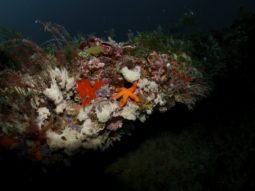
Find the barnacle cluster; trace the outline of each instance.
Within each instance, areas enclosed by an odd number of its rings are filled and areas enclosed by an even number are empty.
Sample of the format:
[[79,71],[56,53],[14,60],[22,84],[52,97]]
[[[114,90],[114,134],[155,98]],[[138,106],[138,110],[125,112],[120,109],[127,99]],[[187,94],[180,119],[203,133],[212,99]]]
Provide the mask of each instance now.
[[[113,142],[120,140],[125,126],[125,122],[139,120],[143,122],[156,110],[163,112],[168,110],[174,106],[176,102],[181,102],[191,108],[199,98],[203,97],[207,92],[207,87],[203,81],[202,74],[190,64],[191,58],[184,52],[163,52],[152,51],[144,56],[137,56],[130,53],[130,49],[137,48],[131,42],[123,43],[117,43],[111,40],[107,41],[94,37],[81,40],[77,44],[68,43],[65,48],[69,48],[67,52],[58,48],[53,54],[47,52],[31,41],[24,39],[17,39],[8,41],[2,44],[2,50],[12,63],[19,63],[19,67],[12,69],[6,67],[1,70],[0,75],[0,145],[9,149],[16,149],[27,155],[39,160],[52,160],[63,154],[71,155],[79,151],[90,149],[99,149],[103,150],[111,146]],[[18,49],[21,54],[16,54]],[[8,45],[8,49],[3,48]]]

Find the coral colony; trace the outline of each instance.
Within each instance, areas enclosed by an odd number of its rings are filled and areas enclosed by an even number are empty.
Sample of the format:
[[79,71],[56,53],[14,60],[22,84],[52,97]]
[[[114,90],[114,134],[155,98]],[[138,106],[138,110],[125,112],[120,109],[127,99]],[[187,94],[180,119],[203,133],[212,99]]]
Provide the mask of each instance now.
[[[0,129],[0,145],[5,148],[20,151],[21,154],[37,160],[53,160],[64,155],[72,155],[77,152],[92,149],[104,150],[120,139],[125,132],[127,122],[137,120],[144,122],[156,109],[163,113],[171,108],[178,102],[185,104],[189,107],[193,106],[198,99],[205,95],[207,89],[203,82],[201,73],[189,64],[191,59],[184,51],[164,53],[153,51],[143,56],[136,56],[130,52],[134,49],[140,49],[133,42],[117,43],[111,40],[107,41],[94,37],[78,40],[74,43],[66,39],[57,26],[51,23],[42,23],[47,31],[58,33],[58,38],[51,51],[41,48],[33,42],[22,38],[10,39],[2,43],[2,49],[8,59],[6,59],[5,67],[0,71],[0,94],[1,98]],[[10,63],[14,63],[15,67],[9,66]],[[66,45],[61,44],[65,39]]]

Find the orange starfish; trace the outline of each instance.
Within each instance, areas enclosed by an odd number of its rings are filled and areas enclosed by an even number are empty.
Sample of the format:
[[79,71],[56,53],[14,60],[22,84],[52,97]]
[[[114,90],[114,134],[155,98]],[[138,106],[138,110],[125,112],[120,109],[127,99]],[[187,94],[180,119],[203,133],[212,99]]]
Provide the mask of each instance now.
[[122,97],[122,100],[119,105],[122,107],[124,107],[126,104],[129,97],[135,101],[138,102],[140,102],[140,98],[136,95],[134,93],[137,87],[137,81],[133,83],[132,87],[128,88],[129,89],[125,88],[116,88],[116,90],[117,94],[112,97],[116,100]]

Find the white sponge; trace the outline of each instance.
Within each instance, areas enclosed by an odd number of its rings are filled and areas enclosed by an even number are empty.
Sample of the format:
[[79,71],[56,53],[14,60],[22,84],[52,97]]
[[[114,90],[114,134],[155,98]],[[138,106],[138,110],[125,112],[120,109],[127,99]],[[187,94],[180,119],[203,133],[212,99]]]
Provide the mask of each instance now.
[[136,67],[132,69],[128,69],[128,67],[126,66],[122,68],[121,71],[122,74],[125,79],[129,82],[133,82],[138,80],[139,79],[140,79],[141,74],[141,70],[140,66],[136,66]]

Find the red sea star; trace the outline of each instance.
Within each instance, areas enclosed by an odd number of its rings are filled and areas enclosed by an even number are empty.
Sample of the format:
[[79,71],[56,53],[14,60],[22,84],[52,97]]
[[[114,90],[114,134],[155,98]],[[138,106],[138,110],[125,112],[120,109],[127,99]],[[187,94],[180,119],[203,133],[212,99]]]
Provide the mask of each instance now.
[[116,100],[122,97],[122,101],[120,102],[120,106],[123,107],[125,106],[129,97],[135,101],[138,102],[140,102],[140,98],[136,95],[134,93],[137,87],[137,82],[134,82],[132,86],[133,87],[127,88],[129,89],[125,88],[117,88],[116,90],[117,94],[112,97]]

